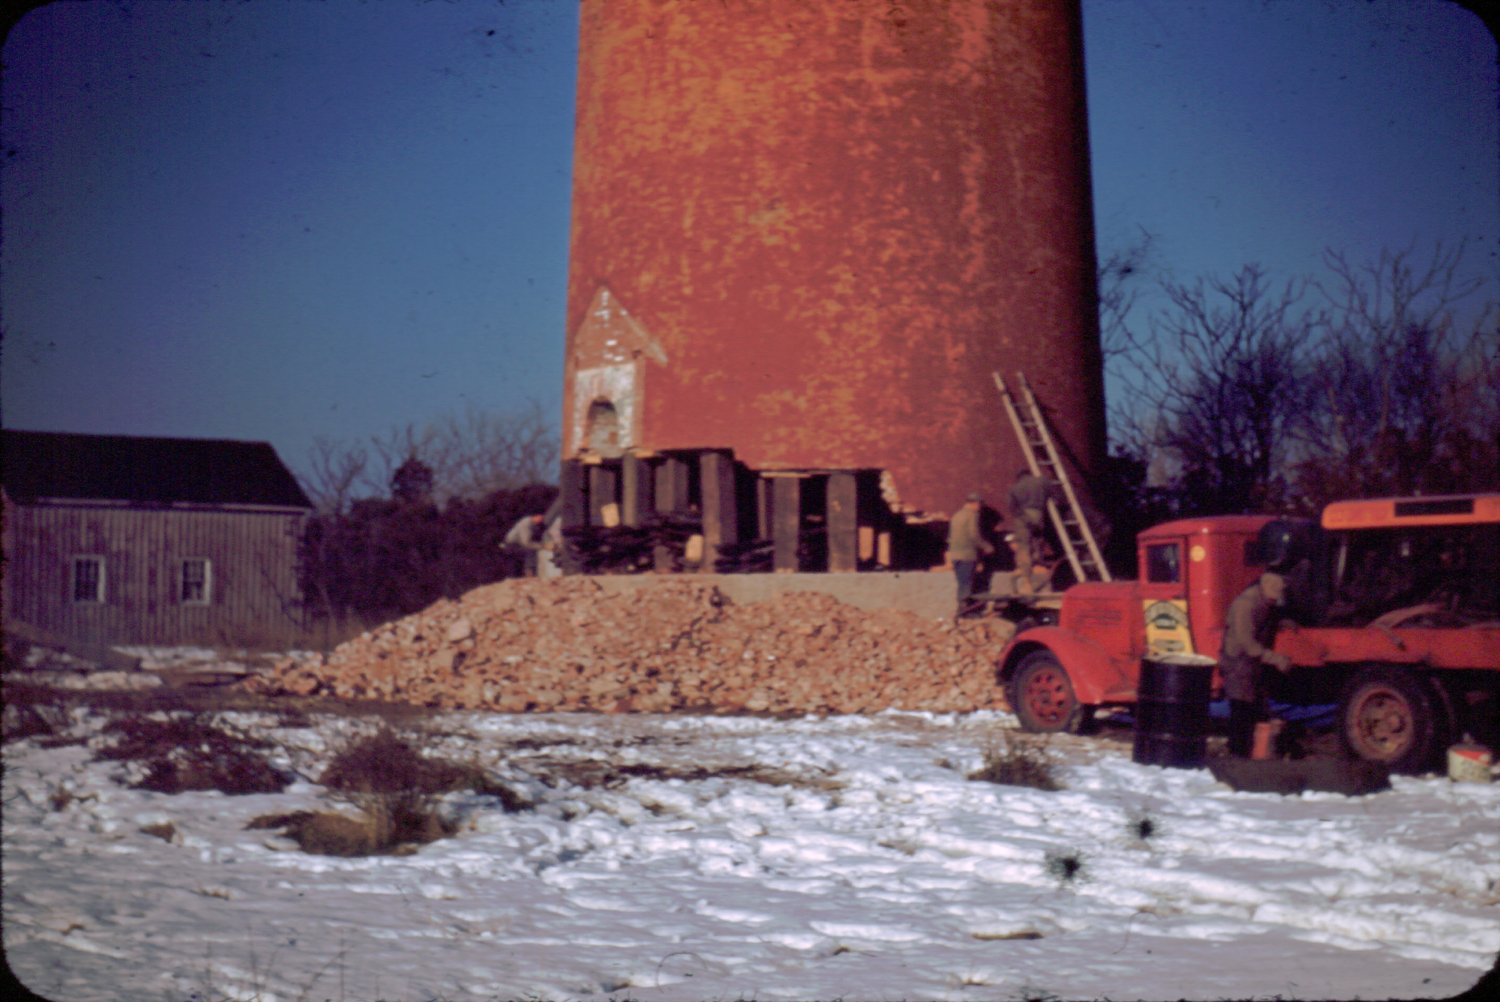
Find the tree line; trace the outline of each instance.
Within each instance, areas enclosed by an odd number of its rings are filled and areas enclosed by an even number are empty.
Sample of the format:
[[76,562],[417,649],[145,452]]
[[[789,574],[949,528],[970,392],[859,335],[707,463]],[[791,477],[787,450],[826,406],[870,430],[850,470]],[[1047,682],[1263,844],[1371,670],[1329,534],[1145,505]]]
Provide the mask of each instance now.
[[1382,252],[1375,260],[1358,263],[1333,250],[1324,254],[1329,280],[1277,280],[1257,265],[1246,265],[1230,276],[1208,276],[1189,283],[1156,282],[1166,305],[1150,312],[1139,309],[1150,238],[1105,259],[1100,269],[1101,327],[1110,393],[1110,455],[1093,493],[1114,524],[1114,540],[1127,547],[1137,530],[1169,518],[1252,512],[1311,514],[1338,498],[1495,491],[1500,484],[1500,311],[1493,300],[1482,298],[1484,279],[1464,275],[1465,244]]
[[551,426],[536,406],[516,414],[496,414],[473,410],[420,428],[409,424],[363,446],[318,439],[311,454],[311,473],[301,479],[316,507],[302,536],[299,568],[303,596],[310,612],[319,619],[338,621],[353,617],[372,622],[412,614],[443,598],[456,598],[475,587],[522,573],[522,558],[501,548],[505,533],[523,516],[545,511],[558,494],[552,481],[557,450]]

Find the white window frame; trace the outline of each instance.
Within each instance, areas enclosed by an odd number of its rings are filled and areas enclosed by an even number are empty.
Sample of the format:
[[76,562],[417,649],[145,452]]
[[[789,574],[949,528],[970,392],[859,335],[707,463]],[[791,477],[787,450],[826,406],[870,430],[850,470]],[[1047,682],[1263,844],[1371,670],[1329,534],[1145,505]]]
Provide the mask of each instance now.
[[[90,605],[103,605],[106,600],[107,565],[104,556],[89,554],[78,554],[70,558],[69,593],[73,604]],[[94,567],[93,593],[92,597],[80,595],[80,568],[87,563]]]
[[[177,591],[179,602],[184,605],[210,605],[212,601],[213,587],[213,567],[211,559],[199,557],[189,557],[179,561],[177,580]],[[194,597],[188,597],[189,582],[188,569],[190,565],[202,565],[202,582],[190,582],[195,584],[201,583],[201,595]]]

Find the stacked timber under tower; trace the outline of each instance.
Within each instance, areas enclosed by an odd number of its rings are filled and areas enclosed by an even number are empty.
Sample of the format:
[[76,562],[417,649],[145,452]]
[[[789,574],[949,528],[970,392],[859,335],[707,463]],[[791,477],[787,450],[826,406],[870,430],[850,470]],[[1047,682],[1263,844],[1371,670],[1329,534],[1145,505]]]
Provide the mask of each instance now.
[[1103,452],[1103,412],[1080,18],[1077,0],[582,0],[563,428],[563,519],[580,545],[574,569],[850,570],[940,563],[941,537],[920,531],[981,489],[997,508],[1025,456],[1004,421],[992,373],[1025,371],[1076,474],[1087,475]]

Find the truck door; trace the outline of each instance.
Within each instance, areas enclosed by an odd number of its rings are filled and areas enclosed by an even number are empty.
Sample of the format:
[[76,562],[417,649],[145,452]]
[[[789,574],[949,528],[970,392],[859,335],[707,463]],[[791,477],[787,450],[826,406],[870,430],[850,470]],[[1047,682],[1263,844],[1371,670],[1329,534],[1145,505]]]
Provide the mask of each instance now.
[[1140,589],[1144,627],[1140,635],[1143,640],[1142,649],[1131,653],[1138,657],[1149,651],[1157,653],[1197,653],[1188,617],[1186,539],[1167,539],[1143,540],[1138,557],[1142,571]]

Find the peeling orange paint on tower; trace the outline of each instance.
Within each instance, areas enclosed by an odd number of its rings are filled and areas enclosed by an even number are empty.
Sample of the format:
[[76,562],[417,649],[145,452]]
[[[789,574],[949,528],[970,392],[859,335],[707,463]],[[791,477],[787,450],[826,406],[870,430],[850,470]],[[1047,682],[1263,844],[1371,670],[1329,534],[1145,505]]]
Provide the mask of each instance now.
[[582,0],[564,416],[564,453],[725,449],[756,470],[873,469],[886,470],[903,507],[947,514],[977,487],[999,499],[1024,458],[1003,415],[991,373],[1024,371],[1063,441],[1086,470],[1103,454],[1103,412],[1080,18],[1077,0]]

